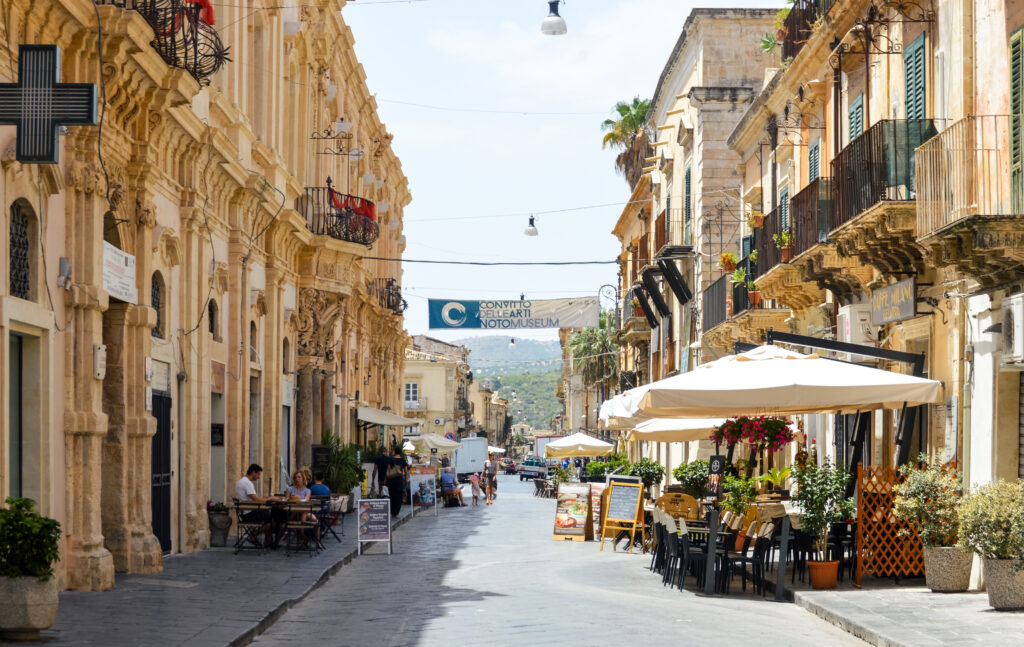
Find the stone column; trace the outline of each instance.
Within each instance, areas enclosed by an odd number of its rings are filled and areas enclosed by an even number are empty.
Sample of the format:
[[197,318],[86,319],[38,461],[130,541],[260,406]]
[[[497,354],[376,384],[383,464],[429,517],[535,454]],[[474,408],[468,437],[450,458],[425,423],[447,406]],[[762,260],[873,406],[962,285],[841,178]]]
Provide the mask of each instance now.
[[318,389],[314,398],[314,373],[317,369],[316,364],[307,357],[300,360],[307,362],[298,368],[298,396],[296,404],[296,459],[298,465],[310,465],[312,461],[311,446],[314,441],[313,429],[315,425],[314,400],[320,398]]

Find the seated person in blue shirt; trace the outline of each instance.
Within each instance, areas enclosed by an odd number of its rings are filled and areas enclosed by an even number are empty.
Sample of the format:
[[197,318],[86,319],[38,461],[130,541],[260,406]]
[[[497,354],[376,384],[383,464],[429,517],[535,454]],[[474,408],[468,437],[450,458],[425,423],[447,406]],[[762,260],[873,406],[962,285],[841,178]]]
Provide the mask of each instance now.
[[461,488],[458,486],[455,475],[452,473],[452,469],[448,467],[441,476],[441,490],[443,494],[448,495],[450,494],[456,497],[460,506],[465,506],[463,499]]
[[325,474],[321,471],[317,471],[314,476],[314,484],[309,488],[312,496],[330,496],[331,493],[329,487],[324,484]]

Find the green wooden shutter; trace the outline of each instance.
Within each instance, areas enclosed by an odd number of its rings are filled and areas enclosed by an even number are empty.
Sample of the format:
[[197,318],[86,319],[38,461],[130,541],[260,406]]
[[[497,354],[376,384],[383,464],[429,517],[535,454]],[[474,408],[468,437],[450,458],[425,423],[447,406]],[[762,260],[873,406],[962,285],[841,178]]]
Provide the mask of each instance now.
[[684,245],[692,245],[692,234],[691,217],[692,213],[691,178],[691,167],[688,166],[685,170],[684,183]]
[[778,205],[780,216],[780,231],[790,231],[789,208],[789,187],[785,187],[780,191],[779,198],[779,205]]
[[808,183],[812,182],[820,177],[820,137],[817,138],[810,144],[808,156]]
[[753,235],[742,236],[741,243],[741,259],[747,257],[750,253],[753,247]]
[[863,94],[859,94],[850,104],[848,109],[849,121],[849,140],[851,141],[860,136],[863,132],[864,127],[863,120]]
[[1020,213],[1024,205],[1024,178],[1022,172],[1022,133],[1021,114],[1024,110],[1024,27],[1020,27],[1011,35],[1009,56],[1010,60],[1010,140],[1011,205],[1015,213]]
[[926,119],[926,89],[925,40],[923,32],[905,49],[904,54],[906,105],[906,119]]

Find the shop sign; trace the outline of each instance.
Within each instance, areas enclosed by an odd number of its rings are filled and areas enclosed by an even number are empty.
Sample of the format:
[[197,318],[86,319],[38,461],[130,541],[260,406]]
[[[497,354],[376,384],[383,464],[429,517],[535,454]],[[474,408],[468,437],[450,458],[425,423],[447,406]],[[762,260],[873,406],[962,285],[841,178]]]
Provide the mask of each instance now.
[[127,303],[137,304],[136,271],[135,257],[122,251],[110,243],[103,241],[103,268],[102,277],[104,290],[111,296]]
[[891,285],[873,291],[871,296],[872,314],[872,324],[877,325],[914,318],[916,310],[916,286],[914,276]]
[[211,393],[224,394],[225,378],[226,369],[225,364],[215,361],[211,361]]
[[557,502],[553,538],[559,540],[585,541],[589,515],[589,506],[590,488],[589,484],[560,483],[558,489]]

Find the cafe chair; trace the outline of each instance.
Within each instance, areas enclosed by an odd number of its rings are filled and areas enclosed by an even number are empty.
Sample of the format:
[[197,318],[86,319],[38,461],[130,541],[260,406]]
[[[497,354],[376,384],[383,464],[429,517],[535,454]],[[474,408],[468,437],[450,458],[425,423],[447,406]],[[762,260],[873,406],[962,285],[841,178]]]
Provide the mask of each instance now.
[[[314,511],[319,523],[320,537],[325,539],[330,533],[339,544],[342,541],[335,531],[335,526],[340,526],[339,522],[344,514],[340,512],[340,501],[338,506],[339,511],[335,511],[332,499],[329,495],[323,495],[317,496],[311,496],[311,501],[318,502],[321,504],[319,509]],[[342,535],[344,534],[344,530],[342,526]]]
[[243,550],[253,549],[259,554],[265,553],[264,537],[266,522],[259,520],[248,521],[242,520],[246,513],[258,511],[265,508],[260,503],[240,502],[237,498],[233,500],[237,525],[237,533],[234,547],[236,555]]
[[287,520],[284,525],[283,531],[286,544],[292,547],[296,553],[305,549],[310,558],[319,552],[319,546],[316,536],[316,532],[319,526],[319,518],[315,521],[307,519],[307,514],[311,512],[309,504],[296,503],[287,505]]

